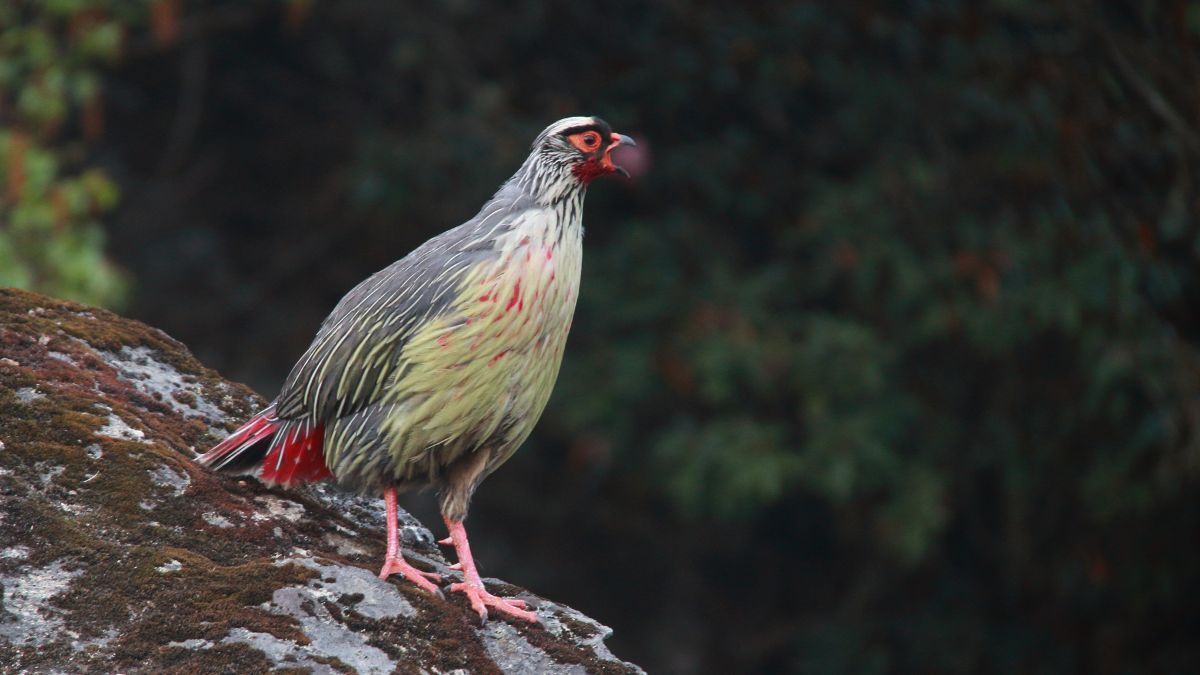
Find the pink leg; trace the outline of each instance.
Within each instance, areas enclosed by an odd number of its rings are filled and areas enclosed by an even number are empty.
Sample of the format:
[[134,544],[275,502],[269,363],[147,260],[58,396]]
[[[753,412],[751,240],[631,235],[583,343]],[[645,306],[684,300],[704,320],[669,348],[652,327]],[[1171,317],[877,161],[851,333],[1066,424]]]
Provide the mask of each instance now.
[[480,616],[485,622],[488,615],[487,607],[491,607],[502,613],[521,620],[537,623],[539,619],[535,613],[525,610],[526,604],[523,600],[502,598],[487,592],[478,573],[471,553],[466,531],[462,522],[445,518],[451,541],[456,549],[458,560],[458,567],[463,573],[464,581],[452,584],[449,588],[451,592],[461,591],[466,594],[472,607]]
[[379,575],[380,579],[387,579],[391,574],[398,573],[419,587],[433,594],[440,594],[439,588],[431,581],[441,581],[440,575],[435,573],[421,571],[410,565],[402,556],[399,545],[397,506],[397,497],[395,488],[386,488],[384,494],[387,511],[387,521],[388,539],[387,552],[384,565]]

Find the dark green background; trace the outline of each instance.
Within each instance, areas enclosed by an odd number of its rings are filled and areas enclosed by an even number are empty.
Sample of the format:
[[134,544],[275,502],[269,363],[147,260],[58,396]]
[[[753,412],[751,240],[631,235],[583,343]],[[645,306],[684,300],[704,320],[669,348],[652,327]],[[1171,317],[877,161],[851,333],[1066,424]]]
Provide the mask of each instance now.
[[[615,628],[612,649],[653,672],[956,673],[1191,673],[1200,671],[1200,500],[1200,86],[1200,2],[633,3],[518,3],[361,1],[217,2],[58,0],[0,7],[0,281],[118,307],[182,339],[207,363],[271,396],[323,317],[345,290],[435,233],[466,220],[521,161],[535,132],[561,116],[596,113],[639,140],[651,163],[639,180],[596,183],[588,199],[584,285],[562,375],[549,410],[528,446],[479,491],[470,523],[483,570],[575,606]],[[428,496],[408,500],[433,525]]]

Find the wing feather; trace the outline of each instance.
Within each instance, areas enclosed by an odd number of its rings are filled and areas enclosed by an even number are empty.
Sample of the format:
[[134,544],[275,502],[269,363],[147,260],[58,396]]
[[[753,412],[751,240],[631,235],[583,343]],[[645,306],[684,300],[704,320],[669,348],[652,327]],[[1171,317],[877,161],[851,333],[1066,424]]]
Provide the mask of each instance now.
[[462,290],[462,281],[473,268],[499,256],[495,241],[516,213],[531,206],[506,186],[471,220],[426,242],[407,256],[369,277],[345,295],[320,327],[312,343],[293,368],[276,401],[277,415],[283,419],[309,417],[327,423],[357,412],[379,399],[386,381],[403,376],[398,357],[408,339],[428,321],[451,313]]

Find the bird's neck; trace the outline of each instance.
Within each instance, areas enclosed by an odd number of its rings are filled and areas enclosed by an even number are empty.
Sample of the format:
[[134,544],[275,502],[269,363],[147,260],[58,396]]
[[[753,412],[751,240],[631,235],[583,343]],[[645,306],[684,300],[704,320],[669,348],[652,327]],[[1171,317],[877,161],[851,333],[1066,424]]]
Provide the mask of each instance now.
[[556,164],[535,153],[530,155],[509,182],[519,187],[525,195],[540,206],[554,208],[565,202],[582,202],[587,186],[570,170],[569,166]]

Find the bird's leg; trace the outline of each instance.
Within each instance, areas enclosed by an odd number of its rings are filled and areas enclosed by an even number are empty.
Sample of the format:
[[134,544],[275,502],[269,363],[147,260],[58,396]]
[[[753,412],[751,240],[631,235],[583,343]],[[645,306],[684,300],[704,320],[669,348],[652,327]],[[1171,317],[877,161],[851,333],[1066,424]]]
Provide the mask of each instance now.
[[397,504],[397,495],[394,487],[385,488],[384,497],[387,510],[387,528],[388,536],[387,553],[383,567],[379,575],[379,579],[387,579],[391,574],[398,573],[419,587],[433,594],[441,594],[438,588],[433,582],[442,580],[439,574],[419,570],[409,564],[403,557],[400,550],[399,542]]
[[539,622],[535,612],[527,611],[525,602],[518,599],[501,598],[487,592],[477,570],[471,553],[466,531],[463,522],[444,517],[450,535],[450,539],[457,553],[458,563],[465,581],[451,584],[450,592],[462,591],[466,594],[472,607],[485,622],[488,616],[488,607],[494,608],[503,614],[529,622]]

